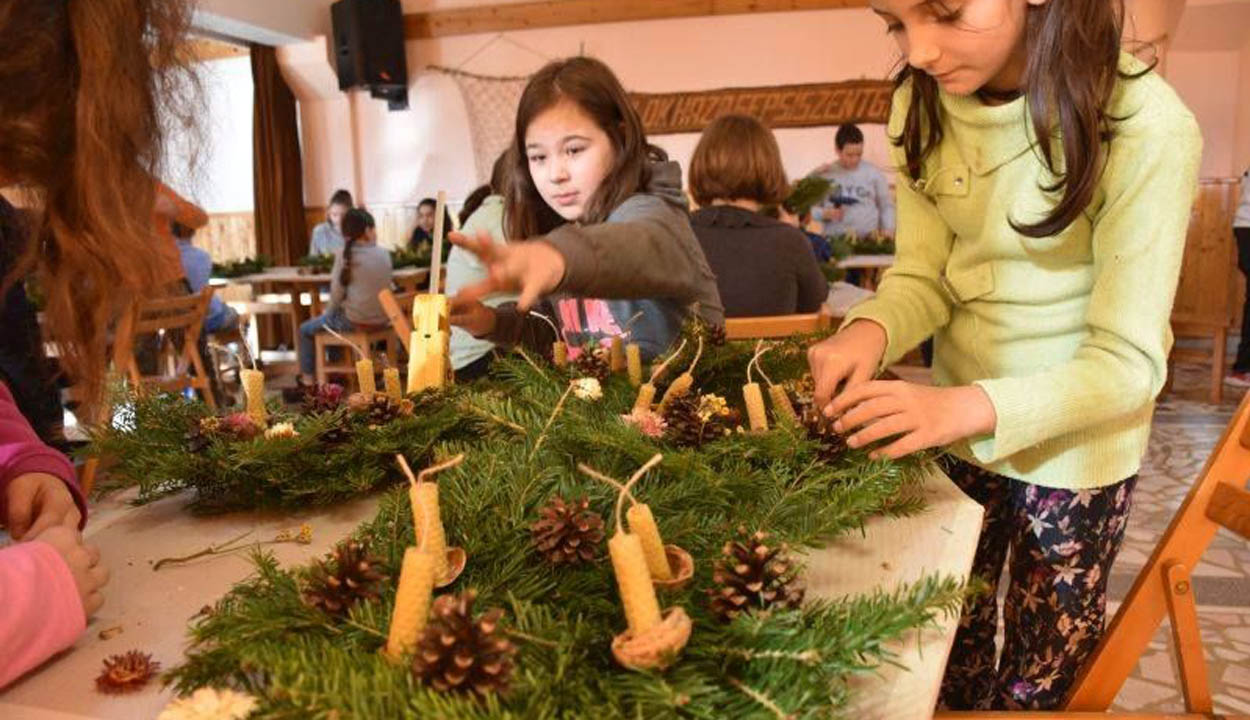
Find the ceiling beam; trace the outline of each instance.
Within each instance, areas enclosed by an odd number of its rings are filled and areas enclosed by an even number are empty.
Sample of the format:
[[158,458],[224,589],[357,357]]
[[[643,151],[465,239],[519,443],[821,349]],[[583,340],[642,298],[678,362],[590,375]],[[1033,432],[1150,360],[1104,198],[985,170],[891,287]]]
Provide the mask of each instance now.
[[467,7],[409,14],[404,15],[405,35],[406,39],[423,39],[446,36],[605,23],[753,13],[854,8],[868,7],[867,0],[541,0],[539,1]]

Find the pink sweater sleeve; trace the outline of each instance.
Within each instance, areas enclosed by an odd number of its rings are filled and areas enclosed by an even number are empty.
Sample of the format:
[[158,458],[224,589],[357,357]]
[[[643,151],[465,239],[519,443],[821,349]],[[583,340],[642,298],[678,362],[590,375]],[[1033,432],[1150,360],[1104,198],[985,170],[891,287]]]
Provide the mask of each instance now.
[[55,549],[45,542],[35,541],[0,549],[0,689],[73,643],[86,627],[86,617],[70,570]]
[[0,381],[0,523],[7,515],[6,500],[8,483],[18,476],[29,473],[47,473],[60,478],[66,483],[78,506],[84,525],[87,515],[85,499],[78,484],[73,467],[65,456],[42,442],[18,409],[6,385]]

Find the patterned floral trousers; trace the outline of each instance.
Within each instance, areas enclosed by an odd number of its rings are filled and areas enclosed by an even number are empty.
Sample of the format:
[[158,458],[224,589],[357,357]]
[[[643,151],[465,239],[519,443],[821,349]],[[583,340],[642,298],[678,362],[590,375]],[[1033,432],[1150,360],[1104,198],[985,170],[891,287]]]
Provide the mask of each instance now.
[[[941,689],[940,707],[951,710],[1058,709],[1080,670],[1100,640],[1104,629],[1107,584],[1110,568],[1121,546],[1136,476],[1106,487],[1078,491],[1047,488],[1011,479],[950,457],[945,461],[948,475],[963,491],[985,508],[985,515],[972,572],[990,585],[991,591],[965,603]],[[997,588],[1010,547],[1009,583],[1003,609],[1005,632],[1001,655],[996,664],[995,639],[998,623]]]

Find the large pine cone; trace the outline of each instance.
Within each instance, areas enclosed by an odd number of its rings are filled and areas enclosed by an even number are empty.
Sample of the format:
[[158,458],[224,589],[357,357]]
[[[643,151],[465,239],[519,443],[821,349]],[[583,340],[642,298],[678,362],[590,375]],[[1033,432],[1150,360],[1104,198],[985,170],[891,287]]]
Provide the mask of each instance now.
[[604,539],[603,520],[601,516],[589,510],[589,500],[585,498],[568,503],[561,497],[557,497],[539,511],[540,519],[530,527],[535,548],[553,565],[575,565],[595,560],[598,548]]
[[582,351],[572,363],[573,370],[579,377],[593,377],[601,382],[606,382],[611,375],[611,369],[609,352],[608,348],[587,346]]
[[775,545],[768,543],[769,534],[760,530],[749,534],[744,527],[738,527],[737,538],[726,543],[722,550],[722,557],[714,564],[713,579],[718,587],[707,589],[713,614],[726,622],[745,612],[767,612],[774,608],[798,609],[803,599],[805,590],[798,576],[799,568],[792,560],[785,544]]
[[417,679],[441,692],[470,692],[483,697],[493,693],[502,694],[507,691],[513,667],[514,646],[504,635],[499,626],[504,610],[496,608],[475,619],[471,610],[477,594],[473,589],[459,595],[442,595],[434,601],[431,618],[418,642],[412,661],[412,670]]
[[387,576],[379,570],[381,560],[370,555],[363,544],[354,539],[339,544],[327,559],[319,561],[312,569],[304,585],[302,596],[306,603],[333,616],[346,616],[351,606],[361,600],[378,599],[378,586]]
[[694,392],[672,399],[666,407],[663,416],[666,424],[665,441],[677,446],[698,448],[706,443],[726,435],[731,423],[735,421],[734,413],[723,414],[704,407],[703,397]]

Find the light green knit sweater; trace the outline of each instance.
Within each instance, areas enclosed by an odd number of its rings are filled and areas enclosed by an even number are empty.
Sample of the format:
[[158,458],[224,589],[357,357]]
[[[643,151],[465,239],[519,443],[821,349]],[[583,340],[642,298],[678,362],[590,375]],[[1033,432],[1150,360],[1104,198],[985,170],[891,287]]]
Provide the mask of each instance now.
[[[1031,144],[1025,99],[990,107],[973,98],[942,94],[944,138],[915,183],[904,171],[898,175],[897,263],[884,277],[876,297],[852,309],[845,322],[868,318],[883,326],[889,339],[882,365],[892,363],[931,334],[935,335],[934,379],[943,386],[977,384],[986,391],[998,415],[995,433],[956,444],[950,451],[993,472],[1044,486],[1074,489],[1102,487],[1137,473],[1148,439],[1154,401],[1164,382],[1172,337],[1169,320],[1180,268],[1202,143],[1196,120],[1160,76],[1152,72],[1138,79],[1121,79],[1107,113],[1118,118],[1104,173],[1086,214],[1056,236],[1033,240],[1014,231],[1008,221],[1036,221],[1056,201],[1038,188],[1054,181]],[[911,89],[903,86],[896,94],[888,132],[899,136]],[[1124,54],[1121,69],[1134,74],[1144,69],[1139,61]],[[895,166],[903,166],[902,149],[894,148]]]

